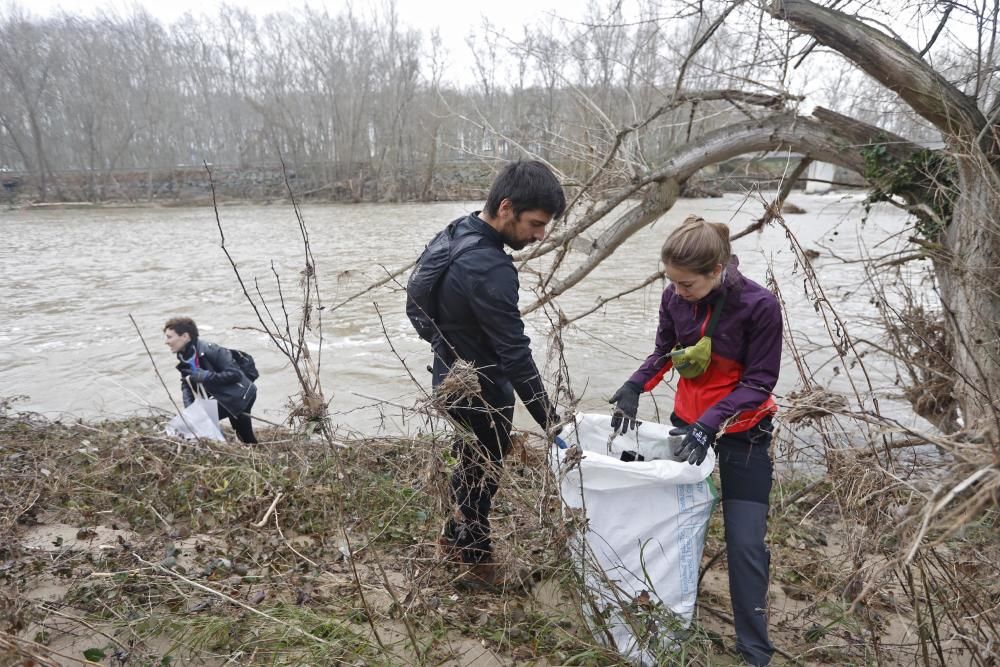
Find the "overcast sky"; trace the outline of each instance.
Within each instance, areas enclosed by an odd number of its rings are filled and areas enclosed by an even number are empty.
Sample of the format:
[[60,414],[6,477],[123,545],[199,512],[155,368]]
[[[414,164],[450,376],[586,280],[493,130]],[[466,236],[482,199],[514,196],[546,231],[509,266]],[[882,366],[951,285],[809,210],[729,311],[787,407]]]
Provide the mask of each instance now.
[[[481,27],[484,15],[497,27],[509,26],[513,37],[520,35],[521,26],[539,21],[547,22],[552,14],[572,18],[585,4],[583,0],[439,0],[397,0],[396,7],[402,24],[421,30],[427,36],[437,27],[450,54],[448,78],[464,82],[472,81],[472,59],[465,41],[466,36]],[[91,15],[101,9],[111,9],[127,14],[135,6],[145,7],[152,15],[168,23],[188,13],[214,15],[224,0],[20,0],[19,4],[33,14],[41,16],[51,15],[61,9],[70,14]],[[229,4],[240,7],[258,15],[301,8],[307,3],[303,0],[230,0]],[[351,6],[360,13],[367,13],[386,4],[378,0],[312,0],[308,6],[327,9],[334,15]]]
[[[397,11],[407,24],[426,30],[439,25],[443,32],[459,38],[471,27],[480,24],[481,15],[489,15],[494,23],[520,26],[534,16],[560,9],[566,14],[584,3],[570,0],[505,0],[501,3],[491,0],[397,0]],[[137,0],[130,2],[119,0],[32,0],[21,3],[34,13],[42,15],[49,14],[61,8],[69,13],[78,14],[92,13],[97,8],[115,8],[126,11],[134,5],[146,7],[152,14],[167,21],[171,21],[190,11],[195,14],[204,12],[215,13],[223,0]],[[259,15],[303,6],[302,0],[236,0],[229,3]],[[380,3],[361,0],[350,2],[343,0],[315,0],[307,4],[313,7],[325,7],[335,14],[351,5],[360,12],[369,6],[380,6]]]
[[[401,24],[421,30],[427,36],[437,27],[448,55],[445,78],[453,83],[474,84],[473,59],[465,38],[482,28],[484,17],[488,18],[495,29],[505,31],[515,42],[522,34],[522,26],[536,24],[550,25],[553,15],[573,21],[583,20],[587,0],[395,0]],[[91,15],[102,9],[127,14],[136,6],[144,7],[154,16],[169,24],[186,13],[215,15],[225,0],[12,0],[34,15],[46,16],[61,10],[78,15]],[[881,28],[895,30],[912,44],[923,43],[935,27],[938,16],[932,14],[922,22],[914,22],[914,12],[908,11],[898,15],[892,10],[906,4],[906,0],[880,0],[867,8]],[[311,0],[308,5],[327,9],[333,15],[352,7],[359,14],[370,14],[386,7],[390,0]],[[306,4],[306,0],[229,0],[229,4],[237,6],[259,15],[282,11],[293,12]],[[969,17],[956,12],[949,25],[948,33],[958,33],[953,38],[967,45],[975,44],[976,30]],[[626,2],[624,8],[627,12],[633,3]],[[811,90],[798,90],[810,95]]]

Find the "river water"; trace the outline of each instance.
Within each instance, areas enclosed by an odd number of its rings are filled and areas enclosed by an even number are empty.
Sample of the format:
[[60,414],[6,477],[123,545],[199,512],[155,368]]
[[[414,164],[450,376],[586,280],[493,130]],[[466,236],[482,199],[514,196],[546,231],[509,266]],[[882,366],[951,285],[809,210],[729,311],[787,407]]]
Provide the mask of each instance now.
[[[51,417],[114,417],[172,407],[129,316],[133,315],[171,392],[180,397],[174,362],[162,339],[162,323],[172,315],[187,314],[198,322],[203,338],[253,353],[261,374],[255,414],[281,422],[295,388],[295,375],[258,326],[220,247],[214,214],[210,208],[32,209],[0,212],[0,397],[27,395],[15,406]],[[321,378],[336,421],[348,429],[364,432],[412,432],[423,424],[406,411],[422,395],[389,347],[387,335],[420,383],[427,383],[428,348],[413,333],[403,311],[404,294],[398,287],[381,289],[324,315]],[[450,220],[477,207],[476,203],[451,202],[427,204],[308,205],[301,209],[309,231],[324,303],[331,305],[414,259],[430,236]],[[830,301],[855,338],[879,338],[867,319],[874,315],[860,266],[833,259],[888,252],[905,239],[906,218],[888,206],[876,206],[865,221],[860,195],[795,195],[790,199],[808,212],[786,218],[801,244],[822,253],[814,262]],[[586,410],[607,411],[606,400],[652,349],[661,284],[614,302],[570,328],[564,339],[571,384]],[[557,301],[570,318],[587,310],[600,299],[637,284],[657,269],[659,248],[669,228],[693,212],[740,230],[763,212],[760,202],[731,194],[721,199],[683,200],[654,225],[635,235],[582,283]],[[807,294],[783,229],[772,227],[735,244],[744,274],[761,283],[770,265],[785,300],[790,331],[822,384],[845,392],[847,372],[834,353],[825,327]],[[227,245],[249,283],[255,278],[276,309],[273,269],[281,277],[283,293],[294,298],[303,254],[296,218],[289,206],[226,206],[220,209]],[[917,420],[904,404],[893,401],[895,369],[888,361],[869,356],[866,360],[884,409],[908,424]],[[540,311],[527,319],[536,359],[550,378],[557,368],[549,359],[549,320]],[[777,393],[783,395],[795,387],[799,374],[786,347],[785,362]],[[670,407],[672,391],[665,383],[656,392],[659,408]],[[640,414],[652,418],[653,402],[644,397]],[[530,428],[530,418],[519,410],[517,423]],[[529,288],[534,279],[522,274],[522,287]],[[522,305],[530,302],[531,292],[522,293]],[[571,264],[584,256],[573,253]]]

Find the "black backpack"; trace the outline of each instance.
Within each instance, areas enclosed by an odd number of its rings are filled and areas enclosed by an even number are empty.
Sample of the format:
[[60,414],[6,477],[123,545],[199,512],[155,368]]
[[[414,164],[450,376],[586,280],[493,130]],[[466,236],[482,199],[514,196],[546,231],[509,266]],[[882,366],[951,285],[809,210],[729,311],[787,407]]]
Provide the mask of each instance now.
[[234,349],[229,349],[231,354],[238,367],[248,378],[252,382],[259,378],[259,373],[256,367],[253,357],[249,354],[240,350]]
[[437,288],[452,262],[465,252],[476,247],[484,238],[476,233],[461,237],[458,241],[454,240],[455,228],[464,217],[452,222],[432,239],[420,256],[408,280],[406,290],[407,294],[406,313],[418,335],[424,340],[432,343],[442,329],[435,322],[438,313],[437,302]]

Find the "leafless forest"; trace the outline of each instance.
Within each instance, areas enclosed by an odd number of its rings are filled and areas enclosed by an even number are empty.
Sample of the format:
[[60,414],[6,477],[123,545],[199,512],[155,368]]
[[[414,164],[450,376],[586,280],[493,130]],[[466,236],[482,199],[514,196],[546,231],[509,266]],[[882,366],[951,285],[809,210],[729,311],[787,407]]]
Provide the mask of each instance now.
[[[607,152],[617,130],[644,120],[669,97],[704,90],[743,92],[728,101],[720,97],[678,105],[649,122],[637,136],[636,151],[652,162],[667,156],[681,142],[743,116],[742,105],[765,102],[780,106],[788,92],[790,69],[778,61],[789,54],[789,34],[771,24],[760,34],[754,29],[761,13],[749,5],[734,12],[745,15],[705,34],[714,17],[711,6],[645,2],[627,9],[595,3],[566,19],[548,18],[544,24],[513,27],[507,18],[471,28],[466,43],[443,43],[437,34],[422,34],[399,23],[391,6],[337,13],[304,7],[271,16],[255,16],[233,4],[211,15],[190,16],[169,25],[142,11],[83,18],[69,13],[40,19],[18,2],[0,8],[0,169],[24,182],[19,192],[34,200],[170,199],[184,179],[205,162],[238,172],[248,195],[273,176],[281,159],[303,178],[302,190],[344,199],[425,199],[448,196],[471,180],[481,187],[490,177],[469,164],[531,152],[560,165],[567,175],[585,176],[588,163]],[[892,113],[892,98],[835,62],[822,66],[829,81],[823,95],[840,110],[870,120],[890,118],[889,130],[911,130],[912,120]],[[691,47],[706,36],[711,38],[692,56]],[[739,97],[750,89],[760,100]]]

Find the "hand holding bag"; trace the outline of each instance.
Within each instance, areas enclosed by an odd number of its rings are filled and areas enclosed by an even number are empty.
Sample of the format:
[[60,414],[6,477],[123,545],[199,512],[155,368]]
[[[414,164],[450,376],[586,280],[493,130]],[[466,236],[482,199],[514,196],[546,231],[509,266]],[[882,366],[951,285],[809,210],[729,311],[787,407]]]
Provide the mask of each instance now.
[[199,385],[197,391],[192,384],[192,390],[195,396],[194,401],[166,424],[165,429],[168,436],[179,436],[185,439],[208,439],[218,441],[226,441],[219,424],[217,400],[208,397],[203,387]]

